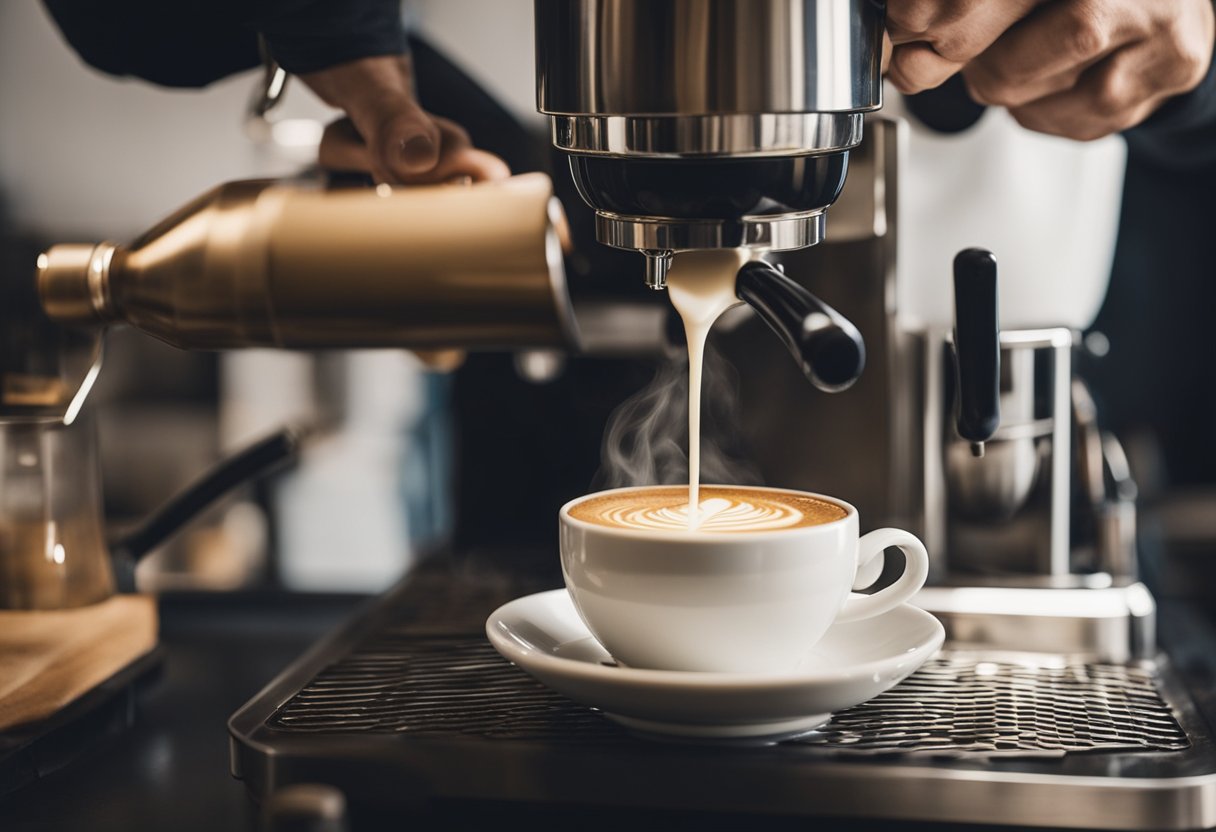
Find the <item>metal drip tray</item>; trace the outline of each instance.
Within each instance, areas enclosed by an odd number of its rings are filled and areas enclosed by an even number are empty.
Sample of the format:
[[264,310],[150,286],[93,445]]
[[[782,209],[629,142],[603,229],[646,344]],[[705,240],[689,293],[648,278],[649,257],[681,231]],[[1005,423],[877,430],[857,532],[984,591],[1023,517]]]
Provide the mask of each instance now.
[[900,685],[862,705],[837,713],[819,732],[780,745],[732,748],[660,743],[634,737],[614,722],[549,690],[499,656],[480,633],[483,620],[498,603],[553,583],[534,574],[532,583],[455,568],[442,560],[431,564],[384,597],[356,623],[312,651],[231,719],[234,771],[257,795],[291,782],[319,781],[339,786],[354,804],[404,808],[428,801],[478,801],[780,816],[815,816],[1073,828],[1174,829],[1216,827],[1216,755],[1205,720],[1168,660],[1117,664],[1047,654],[948,648]]
[[[1111,751],[1179,751],[1190,747],[1189,741],[1156,688],[1154,667],[1058,662],[1047,656],[1007,657],[945,652],[897,687],[865,703],[837,714],[822,730],[790,742],[837,754],[1054,757],[1070,752]],[[276,731],[347,733],[375,732],[463,736],[562,743],[631,742],[619,726],[547,689],[500,657],[485,640],[472,637],[414,637],[390,627],[323,671],[272,715],[266,724]]]
[[861,705],[837,714],[819,734],[804,741],[821,749],[858,754],[916,754],[937,757],[1059,757],[1069,753],[1105,751],[1182,751],[1191,744],[1157,689],[1154,667],[1075,663],[1044,656],[1003,657],[998,654],[944,653],[893,689]]

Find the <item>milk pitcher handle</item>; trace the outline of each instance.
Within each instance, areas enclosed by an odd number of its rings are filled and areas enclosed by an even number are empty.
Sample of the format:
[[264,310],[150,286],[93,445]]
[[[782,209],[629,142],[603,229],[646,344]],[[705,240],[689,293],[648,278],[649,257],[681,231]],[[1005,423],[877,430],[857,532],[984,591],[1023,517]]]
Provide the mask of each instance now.
[[858,545],[858,575],[878,574],[881,570],[873,569],[875,559],[883,557],[887,547],[897,547],[905,554],[905,570],[893,584],[871,595],[852,594],[846,601],[836,621],[852,621],[877,616],[909,600],[925,584],[929,569],[928,554],[922,542],[908,531],[891,528],[883,528],[868,533],[860,538]]

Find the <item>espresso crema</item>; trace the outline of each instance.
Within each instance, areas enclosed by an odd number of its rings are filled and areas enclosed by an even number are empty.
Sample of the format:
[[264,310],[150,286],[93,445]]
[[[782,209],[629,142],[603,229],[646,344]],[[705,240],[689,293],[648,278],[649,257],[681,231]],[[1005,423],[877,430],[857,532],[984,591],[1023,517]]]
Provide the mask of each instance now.
[[[842,519],[847,515],[846,509],[834,503],[795,493],[728,486],[707,486],[700,488],[700,505],[691,530],[710,533],[755,532],[814,526]],[[632,530],[685,532],[690,531],[689,490],[681,485],[598,495],[572,506],[568,513],[575,519],[603,526]]]

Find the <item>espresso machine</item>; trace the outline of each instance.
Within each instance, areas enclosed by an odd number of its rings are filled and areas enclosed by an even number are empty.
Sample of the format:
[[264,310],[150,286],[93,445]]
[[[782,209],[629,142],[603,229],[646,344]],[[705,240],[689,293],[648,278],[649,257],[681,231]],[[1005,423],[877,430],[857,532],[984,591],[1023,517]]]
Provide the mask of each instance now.
[[[553,586],[554,552],[508,560],[492,551],[430,561],[273,680],[230,719],[232,774],[268,803],[289,786],[341,791],[350,803],[390,812],[482,806],[491,818],[548,806],[569,812],[728,814],[752,820],[802,818],[1074,828],[1207,828],[1216,826],[1216,763],[1211,758],[1210,703],[1156,645],[1153,599],[1135,579],[1129,487],[1114,444],[1101,435],[1070,365],[1076,335],[1067,329],[997,332],[994,302],[1001,252],[971,251],[954,264],[959,311],[955,327],[911,329],[898,322],[900,191],[908,125],[880,114],[883,2],[875,0],[536,0],[537,96],[602,244],[640,254],[634,280],[660,291],[675,253],[706,248],[748,248],[762,256],[738,276],[742,308],[714,336],[739,372],[744,436],[767,483],[838,495],[859,507],[864,527],[894,523],[922,533],[938,569],[918,602],[947,624],[947,649],[901,686],[840,715],[820,731],[779,745],[713,748],[640,739],[540,685],[493,652],[482,632],[487,613],[514,596]],[[335,312],[319,278],[294,295],[283,262],[317,277],[324,259],[322,204],[265,186],[266,196],[218,193],[130,247],[65,248],[42,264],[43,305],[76,323],[123,319],[193,346],[345,346],[371,333],[383,345],[457,346],[495,320],[503,324],[474,347],[533,349],[598,350],[595,322],[564,304],[554,246],[560,235],[544,188],[528,192],[526,237],[526,264],[514,272],[521,290],[464,316],[460,292],[445,295],[445,331],[394,332],[369,287]],[[257,237],[225,236],[232,248],[195,247],[187,269],[217,252],[230,258],[223,306],[187,305],[189,315],[163,314],[185,299],[160,254],[164,231],[192,233],[200,213],[223,223],[249,207]],[[1094,544],[1077,544],[1072,516],[1082,505],[1093,511]],[[275,237],[273,220],[295,213],[313,232]],[[267,238],[291,256],[268,267],[254,255]],[[378,214],[365,193],[349,198],[368,222]],[[650,332],[630,336],[663,344],[663,322],[656,318]],[[513,301],[535,325],[509,328]],[[370,311],[380,325],[364,330],[356,313]],[[275,291],[287,291],[286,318],[279,317]],[[490,256],[478,268],[493,271],[504,261]],[[1074,499],[1079,469],[1086,499]]]
[[[622,734],[593,712],[549,693],[460,633],[496,604],[528,589],[522,571],[465,586],[421,580],[291,668],[231,720],[234,773],[259,794],[325,772],[326,782],[381,807],[400,804],[387,788],[361,778],[370,760],[413,788],[409,796],[441,803],[604,811],[720,812],[767,816],[1087,829],[1210,828],[1216,781],[1202,693],[1155,639],[1155,601],[1135,575],[1133,489],[1116,443],[1100,431],[1083,384],[1073,370],[1078,334],[1068,326],[998,328],[997,298],[1001,251],[968,250],[939,266],[955,284],[953,325],[908,326],[896,313],[907,267],[898,257],[909,123],[878,111],[882,3],[865,0],[714,0],[700,4],[635,0],[536,0],[537,94],[602,244],[642,255],[634,279],[660,290],[673,251],[749,247],[773,263],[769,285],[792,283],[787,309],[832,308],[815,320],[846,321],[864,338],[841,385],[805,384],[817,359],[779,318],[759,302],[720,322],[713,337],[738,371],[743,436],[767,484],[835,494],[859,506],[863,528],[892,523],[924,535],[936,573],[916,601],[947,625],[945,650],[902,686],[837,716],[822,731],[772,747],[707,751],[695,745],[655,744]],[[400,609],[442,586],[447,600],[477,598],[480,603],[436,623]],[[414,701],[377,692],[412,688],[445,694]],[[460,660],[447,667],[436,653],[460,647]]]
[[[761,255],[813,247],[824,238],[827,212],[844,185],[850,154],[862,141],[865,114],[881,107],[882,4],[715,3],[704,9],[673,4],[537,2],[536,6],[537,106],[551,118],[553,145],[565,154],[580,197],[594,210],[596,239],[606,246],[639,252],[644,257],[646,286],[661,291],[675,251],[745,248]],[[760,260],[745,265],[738,283],[739,294],[781,338],[816,387],[834,392],[852,385],[865,365],[865,343],[850,323],[800,285]],[[702,73],[704,61],[713,63],[713,78]]]
[[[551,116],[552,144],[564,153],[580,195],[594,211],[597,241],[644,255],[646,285],[661,290],[673,251],[743,247],[784,262],[761,283],[752,264],[739,275],[738,292],[757,314],[723,322],[725,351],[741,376],[742,428],[765,482],[843,496],[856,504],[870,523],[916,529],[936,556],[936,583],[1014,588],[1087,588],[1108,591],[1113,607],[1123,607],[1121,658],[1152,643],[1152,618],[1128,552],[1135,530],[1118,501],[1093,420],[1083,426],[1075,414],[1073,361],[1079,334],[1062,326],[999,332],[997,260],[964,252],[941,269],[954,271],[954,326],[909,326],[897,313],[901,265],[897,260],[900,166],[908,164],[904,124],[880,114],[881,17],[849,3],[718,5],[694,12],[677,5],[567,3],[555,0],[537,3],[537,109]],[[756,318],[775,329],[814,381],[816,356],[856,355],[828,370],[834,384],[800,385],[774,352],[775,343]],[[848,320],[857,325],[855,352],[843,337],[815,351],[801,321]],[[712,80],[686,69],[701,54],[712,54]],[[699,43],[695,39],[717,27],[731,34],[724,44]],[[1086,503],[1074,507],[1074,469],[1085,478]],[[801,51],[782,48],[792,33],[806,34]],[[754,295],[779,281],[782,301]],[[772,397],[780,389],[781,407],[747,409]],[[868,448],[865,460],[855,459],[857,446]]]

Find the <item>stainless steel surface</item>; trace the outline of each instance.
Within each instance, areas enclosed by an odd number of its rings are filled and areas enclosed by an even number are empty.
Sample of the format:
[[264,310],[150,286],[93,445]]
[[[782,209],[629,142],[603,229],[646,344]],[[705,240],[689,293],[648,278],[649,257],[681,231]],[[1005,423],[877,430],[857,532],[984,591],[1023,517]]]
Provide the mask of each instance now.
[[1062,579],[1075,571],[1071,537],[1072,467],[1076,452],[1073,441],[1073,380],[1071,351],[1075,342],[1072,331],[1060,328],[1041,330],[1008,330],[1001,332],[1001,423],[983,459],[972,458],[968,443],[957,436],[952,427],[949,372],[943,369],[949,350],[947,333],[926,332],[926,396],[935,403],[926,411],[924,433],[926,490],[944,487],[945,499],[935,499],[928,509],[936,514],[926,524],[927,543],[945,558],[951,571],[1006,576],[1015,583],[1020,577],[1044,575]]
[[646,285],[654,290],[662,290],[666,288],[666,278],[671,265],[674,252],[670,250],[646,249],[642,251],[646,261]]
[[661,158],[684,157],[719,157],[743,158],[843,151],[856,147],[862,139],[863,117],[861,113],[735,113],[723,114],[664,116],[553,116],[552,141],[557,148],[582,154]]
[[1140,572],[1137,560],[1137,510],[1138,488],[1132,477],[1130,465],[1122,445],[1114,434],[1103,430],[1099,421],[1096,404],[1086,384],[1079,378],[1072,381],[1072,399],[1076,453],[1076,472],[1083,501],[1077,501],[1090,515],[1095,528],[1092,568],[1120,578],[1136,579]]
[[1012,517],[1024,504],[1038,476],[1041,459],[1035,440],[1050,434],[1050,424],[1043,422],[1026,426],[1041,431],[1024,430],[996,435],[981,445],[982,451],[978,456],[974,451],[976,444],[958,438],[946,444],[947,481],[951,504],[962,516],[984,521],[1000,522]]
[[[1044,652],[1027,649],[1030,640],[1002,649],[981,642],[949,642],[943,654],[886,695],[838,714],[819,734],[765,748],[733,748],[727,754],[636,739],[592,710],[570,703],[494,657],[483,640],[416,611],[407,588],[384,599],[378,614],[315,649],[232,718],[234,771],[256,792],[326,769],[334,776],[367,769],[367,760],[376,760],[381,782],[347,781],[382,798],[384,790],[412,784],[428,797],[596,805],[603,801],[602,772],[612,770],[612,806],[678,811],[771,813],[790,818],[843,818],[1024,827],[1099,829],[1196,829],[1216,826],[1216,757],[1208,718],[1214,700],[1205,692],[1189,693],[1177,668],[1165,655],[1142,661],[1113,662],[1062,652],[1063,642]],[[491,587],[511,598],[521,590],[479,573],[472,594],[460,604],[456,587],[445,606],[463,621],[497,602],[486,598],[475,610],[477,592]]]
[[1099,422],[1096,404],[1088,387],[1080,378],[1073,379],[1071,395],[1076,438],[1077,466],[1077,475],[1082,496],[1094,511],[1107,497],[1106,475],[1102,445],[1102,432]]
[[[880,62],[885,3],[873,0],[535,0],[537,110],[551,116],[553,145],[574,154],[651,159],[764,158],[847,152],[861,142],[864,113],[881,107],[882,84]],[[612,247],[654,251],[747,247],[780,251],[815,245],[823,238],[822,207],[814,212],[714,220],[622,215],[597,210],[597,239]],[[647,284],[660,289],[665,281],[661,262],[648,257]]]
[[[897,315],[898,194],[903,124],[880,116],[869,117],[864,142],[850,154],[850,174],[832,213],[826,244],[781,255],[787,272],[853,320],[865,335],[871,359],[858,384],[842,397],[825,397],[802,387],[759,321],[751,320],[719,335],[719,346],[739,371],[743,435],[764,482],[841,495],[859,507],[863,525],[909,527],[922,536],[933,558],[930,583],[1061,589],[1101,588],[1135,579],[1135,505],[1107,494],[1096,513],[1096,540],[1078,539],[1075,550],[1070,542],[1073,450],[1071,401],[1073,332],[1067,329],[1008,331],[1002,335],[1002,423],[981,460],[953,432],[948,331],[912,325]],[[746,403],[771,399],[773,390],[781,390],[781,407],[753,407]]]
[[959,649],[1007,650],[1081,657],[1088,661],[1119,662],[1152,658],[1156,653],[1156,604],[1146,587],[1139,582],[1077,589],[971,585],[924,587],[912,602],[937,616],[947,629],[947,642]]
[[[877,109],[881,104],[880,52],[885,5],[869,0],[622,0],[536,0],[537,109],[553,116],[643,117],[636,121],[565,120],[554,134],[557,145],[584,152],[630,154],[746,154],[840,149],[856,143],[848,126],[827,121],[799,121],[788,116],[799,114],[853,114]],[[728,121],[667,121],[668,117],[742,116]]]
[[605,212],[596,212],[596,237],[601,243],[616,248],[646,250],[677,250],[744,247],[780,251],[802,248],[817,244],[823,238],[825,226],[825,211],[758,217],[743,217],[738,220],[688,220],[616,215]]
[[[906,125],[877,115],[868,119],[865,141],[850,156],[850,171],[842,193],[826,220],[826,243],[779,255],[787,276],[805,286],[856,325],[866,339],[867,365],[858,382],[845,393],[828,396],[810,387],[763,322],[751,316],[729,331],[714,330],[718,347],[739,372],[742,435],[764,483],[838,495],[858,506],[863,527],[874,528],[888,525],[919,530],[921,495],[920,431],[921,420],[920,353],[910,347],[910,336],[896,325],[898,165]],[[775,391],[779,391],[779,406],[773,406]]]
[[[825,727],[786,744],[844,756],[898,755],[925,758],[1059,758],[1068,753],[1104,751],[1167,752],[1188,749],[1188,739],[1157,692],[1153,664],[1115,664],[1053,653],[982,651],[946,649],[899,685],[869,701],[836,713]],[[621,731],[598,715],[586,714],[496,658],[482,640],[403,640],[392,632],[373,638],[317,675],[268,720],[268,725],[284,732],[409,733],[414,736],[449,732],[455,727],[469,736],[509,737],[537,742],[622,741]],[[444,691],[443,697],[401,698],[400,691],[422,688]]]
[[1052,420],[1035,418],[1035,357],[1033,349],[1001,345],[1000,424],[987,444],[983,458],[977,458],[972,452],[972,444],[954,434],[946,444],[946,478],[951,510],[959,512],[961,516],[978,520],[1007,521],[1022,508],[1038,476],[1041,456],[1036,443],[1040,438],[1052,434]]
[[1130,466],[1121,443],[1113,433],[1102,432],[1100,440],[1103,467],[1112,481],[1111,494],[1097,505],[1096,568],[1118,577],[1137,578],[1140,572],[1137,555],[1137,487],[1131,476]]
[[799,742],[848,754],[891,755],[943,758],[982,755],[989,758],[1061,757],[1071,752],[1176,751],[1188,749],[1190,742],[1155,689],[1153,664],[1118,664],[1081,659],[1055,653],[976,651],[947,649],[899,685],[869,701],[834,715],[824,728]]
[[1070,533],[1071,527],[1072,473],[1073,453],[1071,422],[1071,389],[1073,377],[1072,351],[1076,343],[1076,333],[1067,329],[1043,332],[1044,337],[1051,340],[1051,352],[1053,368],[1052,393],[1052,417],[1054,424],[1052,439],[1050,552],[1040,567],[1052,575],[1068,575],[1072,570]]

